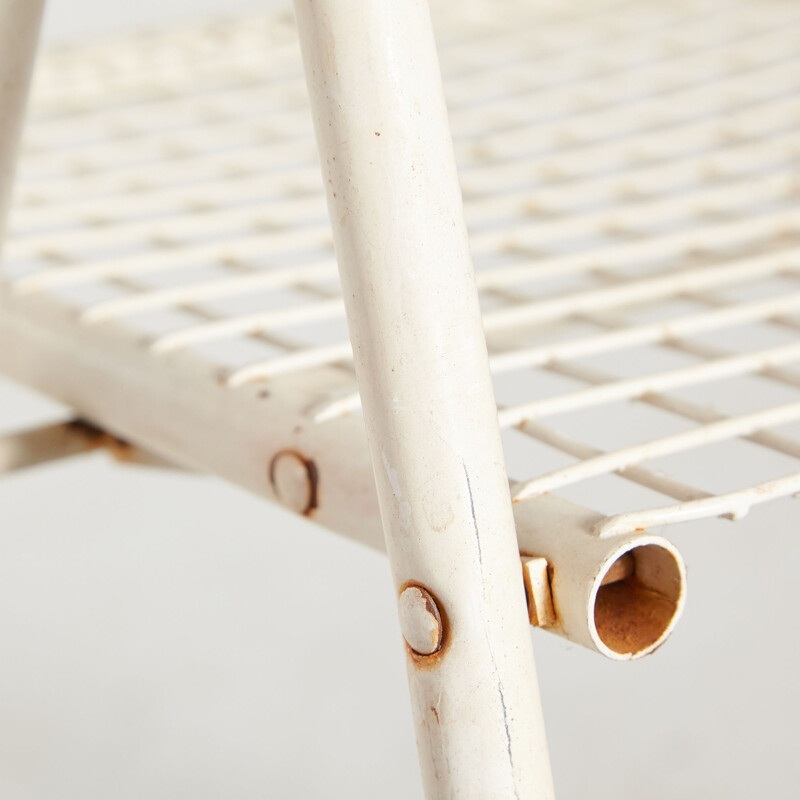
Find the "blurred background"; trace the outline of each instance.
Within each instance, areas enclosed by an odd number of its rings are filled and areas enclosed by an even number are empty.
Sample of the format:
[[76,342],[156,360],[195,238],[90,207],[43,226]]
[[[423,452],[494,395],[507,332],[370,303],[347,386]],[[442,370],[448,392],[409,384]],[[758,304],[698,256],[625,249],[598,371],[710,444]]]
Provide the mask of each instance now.
[[[2,478],[0,494],[0,797],[9,800],[66,800],[92,798],[421,798],[421,790],[390,576],[385,558],[216,479],[154,469],[120,466],[99,453]],[[800,640],[795,609],[800,560],[796,504],[784,501],[761,507],[737,525],[721,522],[684,525],[674,537],[689,566],[689,598],[684,616],[669,643],[653,657],[632,664],[612,663],[539,630],[533,634],[558,795],[561,800],[649,798],[796,798],[800,772],[798,740]],[[269,0],[141,0],[129,3],[53,0],[43,29],[46,44],[286,5]],[[15,385],[0,380],[0,433],[63,418],[66,410]]]

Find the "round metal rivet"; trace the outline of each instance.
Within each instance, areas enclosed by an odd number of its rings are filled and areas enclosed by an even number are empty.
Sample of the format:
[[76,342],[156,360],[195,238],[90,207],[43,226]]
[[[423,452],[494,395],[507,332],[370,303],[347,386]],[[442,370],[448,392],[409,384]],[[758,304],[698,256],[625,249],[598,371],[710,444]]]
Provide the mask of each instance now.
[[408,586],[399,596],[399,617],[402,634],[410,649],[419,655],[426,656],[436,653],[442,647],[443,629],[441,616],[436,603],[431,594],[421,586]]
[[312,463],[305,459],[297,452],[288,450],[277,453],[270,464],[269,476],[272,487],[279,501],[297,513],[308,514],[316,505],[316,472]]

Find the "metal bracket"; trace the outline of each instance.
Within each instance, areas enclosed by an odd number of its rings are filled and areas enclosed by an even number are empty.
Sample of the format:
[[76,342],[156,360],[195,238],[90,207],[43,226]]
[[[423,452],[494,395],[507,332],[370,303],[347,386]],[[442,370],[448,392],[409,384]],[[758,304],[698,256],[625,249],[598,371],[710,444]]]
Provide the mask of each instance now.
[[73,420],[10,434],[0,437],[0,475],[13,472],[104,448],[119,462],[139,465],[178,468],[173,464],[116,437],[82,420]]

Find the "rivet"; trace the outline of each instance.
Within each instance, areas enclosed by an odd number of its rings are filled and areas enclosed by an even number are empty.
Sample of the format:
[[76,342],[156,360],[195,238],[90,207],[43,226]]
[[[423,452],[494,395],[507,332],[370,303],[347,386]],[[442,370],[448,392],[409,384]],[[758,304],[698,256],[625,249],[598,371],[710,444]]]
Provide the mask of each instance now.
[[437,605],[431,594],[425,588],[415,585],[410,585],[402,591],[399,598],[399,616],[401,631],[406,642],[413,652],[422,656],[432,655],[442,648],[443,628],[442,619]]
[[307,515],[317,507],[317,475],[316,468],[313,462],[302,457],[298,452],[291,450],[285,450],[276,454],[270,463],[269,472],[269,479],[278,500],[283,504],[295,512]]

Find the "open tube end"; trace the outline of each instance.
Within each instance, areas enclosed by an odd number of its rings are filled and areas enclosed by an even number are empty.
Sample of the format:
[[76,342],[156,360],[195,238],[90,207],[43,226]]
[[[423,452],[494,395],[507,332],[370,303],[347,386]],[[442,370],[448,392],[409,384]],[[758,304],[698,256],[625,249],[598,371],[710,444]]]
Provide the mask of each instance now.
[[684,605],[686,576],[683,561],[677,550],[668,541],[655,537],[648,537],[641,543],[631,544],[608,559],[595,582],[592,593],[593,615],[592,635],[599,651],[616,660],[632,660],[653,652],[668,638],[678,619]]

